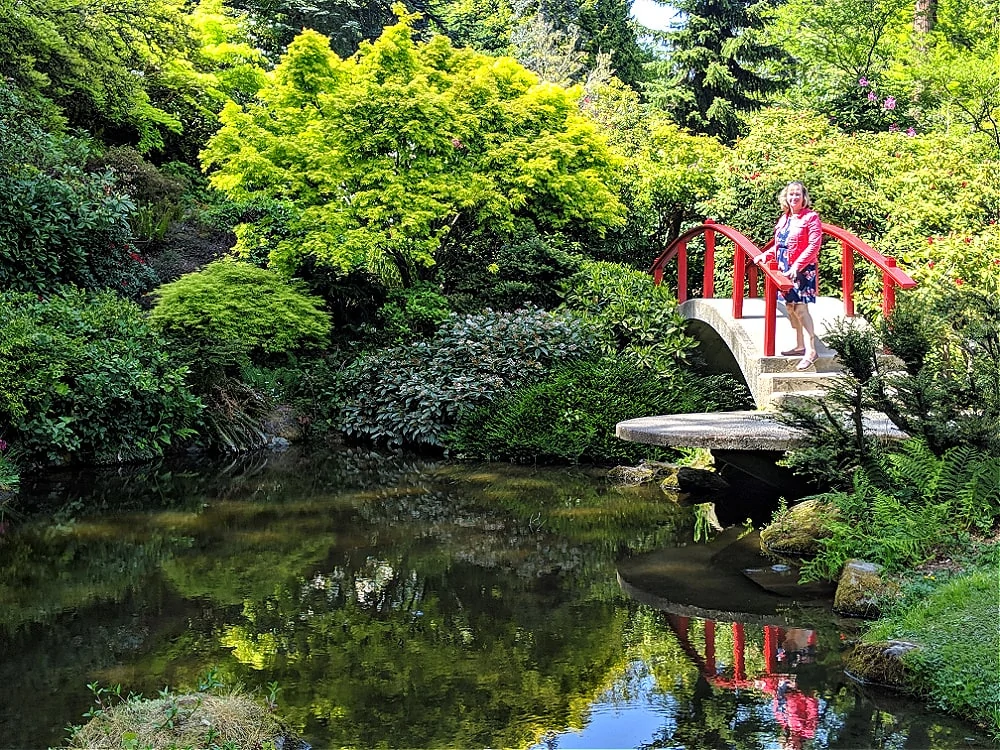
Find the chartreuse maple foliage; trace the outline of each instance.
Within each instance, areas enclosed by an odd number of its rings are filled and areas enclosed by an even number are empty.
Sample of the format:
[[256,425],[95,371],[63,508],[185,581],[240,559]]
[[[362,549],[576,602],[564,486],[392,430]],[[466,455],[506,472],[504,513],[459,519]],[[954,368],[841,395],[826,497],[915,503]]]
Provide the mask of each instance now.
[[238,250],[255,255],[267,251],[271,265],[292,274],[306,259],[341,274],[360,269],[376,273],[388,283],[411,284],[420,268],[430,266],[443,242],[461,242],[464,231],[502,231],[527,218],[543,230],[602,233],[623,222],[624,209],[617,197],[616,176],[620,167],[604,138],[575,106],[581,91],[540,83],[535,76],[510,58],[493,58],[469,49],[455,49],[444,36],[420,44],[412,39],[412,16],[402,16],[400,21],[348,59],[338,58],[323,35],[307,30],[297,37],[252,104],[228,103],[220,115],[223,125],[201,154],[214,185],[236,200],[276,201],[284,208],[266,221],[238,227]]

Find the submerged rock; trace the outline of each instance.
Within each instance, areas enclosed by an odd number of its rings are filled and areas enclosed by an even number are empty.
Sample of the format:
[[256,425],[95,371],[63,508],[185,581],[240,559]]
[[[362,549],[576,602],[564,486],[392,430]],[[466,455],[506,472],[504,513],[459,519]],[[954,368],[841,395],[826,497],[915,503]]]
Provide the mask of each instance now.
[[823,495],[817,495],[803,500],[789,508],[760,532],[761,548],[765,553],[778,557],[788,557],[796,560],[815,556],[819,550],[817,541],[827,535],[826,524],[836,511],[835,506]]
[[879,601],[898,594],[898,584],[883,577],[881,565],[856,559],[846,563],[840,577],[834,600],[834,611],[851,617],[868,618],[878,617],[879,612]]

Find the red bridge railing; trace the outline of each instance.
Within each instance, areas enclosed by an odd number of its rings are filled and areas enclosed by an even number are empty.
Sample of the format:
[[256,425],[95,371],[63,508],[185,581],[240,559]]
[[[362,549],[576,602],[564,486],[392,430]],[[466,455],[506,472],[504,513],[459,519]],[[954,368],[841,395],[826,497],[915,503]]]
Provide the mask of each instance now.
[[[765,310],[764,356],[774,356],[778,293],[790,290],[793,283],[778,271],[776,260],[762,261],[762,254],[773,246],[773,238],[761,248],[736,229],[707,219],[705,223],[689,229],[674,240],[654,261],[649,270],[657,285],[662,282],[664,268],[676,257],[678,282],[677,302],[688,300],[688,278],[687,247],[688,241],[701,235],[705,236],[705,256],[702,285],[703,298],[714,298],[716,234],[731,240],[734,249],[732,314],[734,319],[742,319],[744,296],[757,297],[759,284],[758,269],[763,277]],[[854,317],[854,286],[855,252],[881,270],[883,283],[882,310],[884,315],[889,315],[894,307],[896,288],[907,289],[916,287],[916,282],[896,266],[896,259],[881,254],[855,235],[840,227],[822,223],[823,234],[841,242],[842,290],[845,317]]]

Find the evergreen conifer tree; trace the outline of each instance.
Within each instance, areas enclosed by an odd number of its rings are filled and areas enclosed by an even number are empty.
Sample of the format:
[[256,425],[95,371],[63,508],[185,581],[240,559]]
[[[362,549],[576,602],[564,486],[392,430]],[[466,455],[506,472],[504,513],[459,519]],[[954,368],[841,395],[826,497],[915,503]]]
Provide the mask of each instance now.
[[784,87],[783,77],[778,73],[787,56],[780,48],[765,41],[762,33],[772,1],[752,2],[748,0],[676,0],[673,4],[678,11],[676,26],[664,34],[667,50],[665,59],[656,66],[660,73],[647,88],[648,97],[653,105],[670,113],[677,123],[693,132],[717,136],[727,142],[733,142],[739,133],[739,114],[761,108],[768,95]]

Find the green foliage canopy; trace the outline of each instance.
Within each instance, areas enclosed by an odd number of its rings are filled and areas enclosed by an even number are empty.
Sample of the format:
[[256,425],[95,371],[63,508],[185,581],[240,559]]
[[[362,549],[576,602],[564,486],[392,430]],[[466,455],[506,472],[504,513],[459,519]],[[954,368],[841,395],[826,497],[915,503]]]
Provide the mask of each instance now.
[[511,228],[518,217],[527,217],[541,228],[602,232],[622,222],[622,207],[614,192],[616,159],[592,124],[576,108],[574,91],[538,83],[534,76],[510,59],[493,59],[470,50],[457,50],[442,36],[420,45],[412,39],[411,18],[405,18],[346,61],[336,56],[323,36],[306,30],[294,41],[253,104],[228,104],[221,115],[223,126],[202,153],[214,185],[236,199],[267,198],[288,204],[288,219],[268,225],[243,225],[238,232],[240,251],[251,252],[267,247],[272,265],[293,273],[307,257],[342,274],[365,268],[390,281],[413,282],[419,268],[429,266],[444,241],[458,242],[465,227]]

